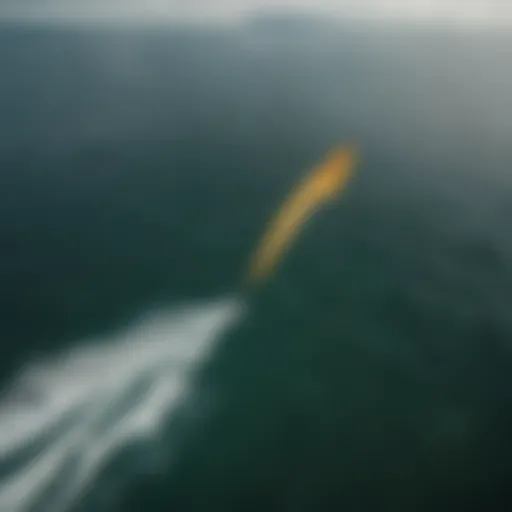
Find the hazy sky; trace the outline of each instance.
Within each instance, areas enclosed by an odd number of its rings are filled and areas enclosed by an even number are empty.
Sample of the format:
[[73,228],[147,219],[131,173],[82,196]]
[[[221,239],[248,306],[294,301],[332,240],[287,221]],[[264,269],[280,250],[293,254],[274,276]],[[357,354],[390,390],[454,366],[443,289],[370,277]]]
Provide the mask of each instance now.
[[0,0],[0,17],[15,16],[25,17],[94,18],[162,19],[179,17],[196,18],[216,18],[220,19],[233,18],[250,13],[256,10],[272,8],[305,8],[328,11],[343,17],[370,17],[385,20],[389,19],[447,21],[483,24],[508,22],[512,24],[512,0]]

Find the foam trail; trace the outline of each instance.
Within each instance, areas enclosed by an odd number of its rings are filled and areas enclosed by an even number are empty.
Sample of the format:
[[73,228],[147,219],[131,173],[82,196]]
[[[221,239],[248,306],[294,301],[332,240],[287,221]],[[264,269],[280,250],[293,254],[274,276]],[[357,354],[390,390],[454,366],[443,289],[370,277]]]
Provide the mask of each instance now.
[[194,307],[186,306],[172,311],[155,314],[109,339],[82,343],[79,347],[46,362],[41,361],[26,367],[0,402],[0,509],[10,512],[67,511],[93,481],[101,469],[120,448],[133,441],[152,438],[177,406],[186,402],[192,391],[190,381],[194,368],[204,360],[226,330],[242,316],[243,302],[237,298],[229,297]]

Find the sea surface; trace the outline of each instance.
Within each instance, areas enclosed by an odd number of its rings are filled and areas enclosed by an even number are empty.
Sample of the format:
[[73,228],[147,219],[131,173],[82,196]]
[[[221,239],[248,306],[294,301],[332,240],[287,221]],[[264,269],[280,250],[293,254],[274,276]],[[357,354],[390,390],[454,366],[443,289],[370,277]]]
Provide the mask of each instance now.
[[[512,316],[512,37],[508,34],[450,28],[284,23],[263,18],[237,27],[154,27],[0,23],[0,512],[291,511],[295,512],[454,511],[503,512],[512,508]],[[268,281],[249,290],[241,285],[247,262],[269,218],[297,180],[336,143],[356,142],[362,159],[344,195],[320,209]]]

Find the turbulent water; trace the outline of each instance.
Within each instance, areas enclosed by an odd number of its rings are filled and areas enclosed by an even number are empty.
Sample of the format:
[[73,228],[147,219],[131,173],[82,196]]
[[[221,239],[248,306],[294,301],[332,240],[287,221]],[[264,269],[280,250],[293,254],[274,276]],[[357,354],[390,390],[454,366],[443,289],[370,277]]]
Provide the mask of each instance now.
[[[0,509],[14,511],[39,510],[66,511],[98,476],[110,457],[126,445],[135,442],[154,441],[170,413],[185,402],[194,400],[194,390],[188,385],[195,367],[209,354],[222,332],[242,314],[242,300],[222,298],[210,304],[182,307],[155,315],[111,338],[80,343],[66,353],[24,369],[3,401],[0,417],[0,453],[2,473],[7,474],[0,488]],[[147,452],[155,451],[155,446],[145,446]]]
[[[466,510],[499,512],[509,510],[512,467],[512,321],[512,246],[509,229],[512,192],[512,74],[509,67],[510,35],[428,28],[311,26],[264,19],[244,27],[214,29],[5,25],[0,26],[0,357],[2,389],[0,404],[0,510],[5,512],[198,511]],[[335,142],[356,141],[363,156],[354,179],[340,200],[329,204],[310,222],[271,279],[259,289],[240,290],[240,278],[269,217],[301,175]]]

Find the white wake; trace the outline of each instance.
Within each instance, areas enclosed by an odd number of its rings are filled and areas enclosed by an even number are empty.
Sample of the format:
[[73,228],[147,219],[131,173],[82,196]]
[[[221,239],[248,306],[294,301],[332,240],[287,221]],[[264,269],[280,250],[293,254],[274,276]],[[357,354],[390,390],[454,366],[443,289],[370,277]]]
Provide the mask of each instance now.
[[[187,401],[191,392],[191,378],[197,365],[203,362],[222,335],[242,315],[243,303],[235,298],[225,298],[206,304],[156,313],[112,337],[104,340],[92,340],[49,360],[37,362],[25,368],[0,401],[0,510],[6,512],[67,511],[118,449],[129,442],[154,437],[175,408]],[[58,480],[65,481],[65,485],[58,486]]]

